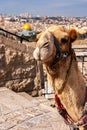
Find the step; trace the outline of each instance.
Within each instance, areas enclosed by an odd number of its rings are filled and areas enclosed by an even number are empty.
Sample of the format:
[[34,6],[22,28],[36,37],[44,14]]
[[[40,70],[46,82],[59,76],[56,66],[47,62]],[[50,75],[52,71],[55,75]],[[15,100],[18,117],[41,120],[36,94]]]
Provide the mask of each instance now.
[[[56,112],[56,110],[53,107],[51,107],[51,104],[53,104],[54,103],[54,99],[53,99],[54,95],[51,94],[51,95],[46,95],[46,96],[32,97],[32,96],[30,96],[29,94],[26,93],[26,92],[20,92],[16,94],[19,94],[21,96],[25,97],[26,99],[28,99],[29,101],[32,101],[33,104],[36,104],[39,105],[41,107],[49,109],[50,111],[55,111]],[[48,96],[50,96],[50,98]],[[52,96],[51,96],[52,95]],[[47,100],[48,99],[48,100]]]
[[20,94],[18,95],[22,96],[29,100],[33,100],[33,97],[28,94],[25,92],[20,92],[16,94]]
[[0,130],[54,130],[52,129],[57,130],[69,130],[68,126],[63,122],[61,117],[60,116],[56,110],[51,107],[50,108],[50,103],[46,98],[42,97],[33,98],[28,95],[25,93],[21,93],[19,94],[14,92],[9,89],[2,87],[4,88],[0,88]]
[[21,96],[14,92],[9,89],[5,88],[0,88],[0,103],[4,105],[11,110],[13,110],[20,109],[24,107],[28,107],[31,106],[29,100],[25,98],[22,96]]

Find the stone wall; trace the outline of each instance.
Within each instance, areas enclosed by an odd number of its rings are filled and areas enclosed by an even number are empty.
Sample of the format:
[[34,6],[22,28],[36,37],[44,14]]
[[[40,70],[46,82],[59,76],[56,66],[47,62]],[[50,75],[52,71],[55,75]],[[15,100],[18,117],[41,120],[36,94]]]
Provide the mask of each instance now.
[[34,49],[34,48],[29,46],[30,43],[29,43],[26,45],[25,45],[29,52],[25,53],[22,52],[17,50],[17,51],[13,49],[10,47],[6,47],[5,44],[0,43],[0,87],[6,87],[11,89],[17,92],[22,91],[24,91],[29,92],[33,90],[35,86],[34,84],[34,80],[36,75],[36,64],[32,54]]

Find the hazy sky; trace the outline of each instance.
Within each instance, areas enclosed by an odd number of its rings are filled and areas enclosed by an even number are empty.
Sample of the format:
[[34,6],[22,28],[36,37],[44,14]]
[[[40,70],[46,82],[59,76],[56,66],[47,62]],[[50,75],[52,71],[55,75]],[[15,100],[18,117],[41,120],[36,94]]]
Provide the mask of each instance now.
[[0,13],[7,14],[13,14],[18,15],[22,13],[27,12],[32,15],[39,15],[43,16],[41,15],[54,16],[62,16],[60,15],[67,16],[87,16],[87,0],[0,0]]

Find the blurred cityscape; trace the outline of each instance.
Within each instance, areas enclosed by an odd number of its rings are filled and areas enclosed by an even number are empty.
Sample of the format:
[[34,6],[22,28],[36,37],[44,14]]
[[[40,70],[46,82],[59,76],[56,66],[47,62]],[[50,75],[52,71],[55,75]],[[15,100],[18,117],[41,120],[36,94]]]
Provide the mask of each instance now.
[[11,16],[4,14],[5,15],[1,14],[0,15],[0,27],[1,27],[7,30],[15,33],[19,31],[23,31],[23,26],[25,23],[29,23],[30,24],[33,31],[40,31],[44,30],[50,26],[53,25],[58,25],[63,26],[68,28],[73,27],[80,31],[80,33],[84,33],[87,32],[87,17],[69,17],[59,16],[53,17],[45,16],[41,17],[43,16],[40,17],[39,15],[35,16],[32,16],[28,13],[22,13],[24,14],[20,14],[19,16]]

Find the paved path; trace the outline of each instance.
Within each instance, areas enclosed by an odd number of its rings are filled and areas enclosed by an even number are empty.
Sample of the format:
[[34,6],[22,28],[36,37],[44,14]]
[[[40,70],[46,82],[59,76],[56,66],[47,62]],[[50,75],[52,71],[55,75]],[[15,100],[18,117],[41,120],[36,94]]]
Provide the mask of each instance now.
[[56,109],[50,107],[50,102],[46,99],[42,97],[34,98],[33,98],[26,94],[25,93],[20,95],[6,88],[0,88],[0,130],[69,130],[68,126],[62,121],[62,119],[58,113]]

